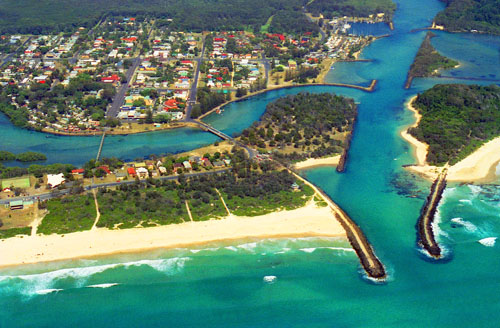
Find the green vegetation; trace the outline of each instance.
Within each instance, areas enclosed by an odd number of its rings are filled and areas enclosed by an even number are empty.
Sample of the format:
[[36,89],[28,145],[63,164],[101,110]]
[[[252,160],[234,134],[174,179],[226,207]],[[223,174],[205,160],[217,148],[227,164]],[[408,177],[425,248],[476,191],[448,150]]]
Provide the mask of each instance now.
[[271,15],[264,25],[261,26],[260,32],[263,33],[268,33],[270,25],[271,25],[274,15],[272,17]]
[[436,25],[442,25],[448,30],[461,32],[475,30],[482,32],[494,34],[500,34],[500,0],[442,0],[447,4],[447,8],[436,16],[435,21]]
[[0,151],[0,161],[11,161],[16,160],[22,162],[28,162],[43,161],[47,159],[45,155],[41,153],[35,152],[30,152],[30,151],[22,153],[16,155],[12,153],[5,151]]
[[[179,30],[190,30],[200,32],[204,30],[248,30],[259,31],[269,17],[281,10],[290,11],[298,11],[304,3],[303,0],[256,0],[251,2],[244,0],[214,0],[210,1],[198,0],[185,1],[181,0],[72,0],[49,1],[23,0],[16,1],[0,0],[0,32],[7,33],[42,34],[49,32],[67,31],[79,26],[90,28],[104,15],[141,17],[148,16],[159,18],[158,23],[172,26]],[[165,21],[165,17],[173,20]]]
[[199,104],[194,105],[191,115],[194,118],[196,118],[207,112],[224,103],[229,100],[230,94],[225,94],[211,91],[209,87],[198,88],[197,95],[197,100]]
[[274,157],[278,159],[297,160],[302,160],[310,157],[317,158],[342,152],[343,141],[346,132],[351,133],[357,113],[357,108],[353,99],[337,96],[330,93],[313,94],[307,93],[300,93],[296,95],[281,98],[272,103],[268,104],[265,112],[258,123],[242,132],[241,142],[257,146],[265,150],[270,148],[276,150]]
[[326,207],[329,205],[326,202],[319,197],[318,196],[314,196],[314,200],[317,206],[320,207]]
[[48,213],[44,218],[38,228],[37,232],[44,234],[51,234],[55,233],[60,234],[86,230],[89,230],[92,226],[96,217],[96,209],[94,200],[92,194],[85,194],[87,195],[71,196],[60,198],[55,198],[47,201],[46,206]]
[[144,227],[179,223],[190,220],[185,205],[187,200],[194,221],[200,221],[226,217],[227,213],[216,190],[220,190],[229,209],[237,215],[252,216],[265,214],[280,209],[294,209],[304,206],[313,194],[313,190],[306,185],[300,184],[300,191],[294,192],[290,186],[297,181],[288,171],[275,171],[263,172],[248,170],[242,170],[243,177],[233,173],[225,173],[217,175],[203,176],[187,179],[180,175],[178,184],[171,181],[149,180],[145,183],[137,183],[119,186],[116,190],[101,189],[98,194],[98,199],[101,216],[97,226],[101,227],[125,229],[140,226]]
[[326,19],[330,19],[333,17],[341,17],[345,16],[352,17],[368,17],[370,14],[385,13],[385,20],[388,22],[392,20],[392,16],[396,9],[396,5],[390,0],[341,0],[337,1],[325,0],[313,0],[307,4],[306,9],[316,17],[317,17],[322,13]]
[[437,75],[437,71],[441,69],[449,69],[454,67],[459,64],[459,63],[438,53],[432,45],[430,39],[436,35],[432,32],[428,32],[417,53],[413,63],[410,68],[406,85],[409,89],[413,78],[418,77],[427,77]]
[[319,28],[317,24],[309,20],[305,14],[301,11],[280,11],[275,14],[270,25],[269,30],[272,33],[280,33],[284,34],[291,33],[298,33],[311,32],[316,36],[319,32]]
[[29,174],[33,174],[35,177],[39,178],[43,176],[43,174],[53,174],[64,173],[69,175],[71,171],[76,167],[70,164],[55,164],[45,165],[31,164],[28,168],[20,167],[6,167],[0,162],[0,178],[3,179],[23,176]]
[[14,161],[16,159],[16,155],[10,152],[6,151],[0,151],[0,161]]
[[100,189],[98,195],[98,200],[101,216],[97,226],[112,229],[116,227],[122,229],[135,227],[139,225],[144,227],[179,223],[189,220],[185,206],[178,196],[175,182],[165,181],[163,184],[159,181],[155,181],[154,184],[144,184],[138,183],[127,185],[121,185],[115,190]]
[[18,235],[31,235],[31,231],[33,229],[30,227],[24,227],[20,228],[13,228],[2,230],[0,230],[0,239],[4,239],[17,236]]
[[432,165],[442,165],[448,162],[453,165],[470,154],[486,142],[500,135],[500,86],[484,86],[455,84],[453,85],[437,85],[418,96],[413,104],[423,116],[418,127],[409,129],[409,133],[421,141],[430,145],[426,160]]

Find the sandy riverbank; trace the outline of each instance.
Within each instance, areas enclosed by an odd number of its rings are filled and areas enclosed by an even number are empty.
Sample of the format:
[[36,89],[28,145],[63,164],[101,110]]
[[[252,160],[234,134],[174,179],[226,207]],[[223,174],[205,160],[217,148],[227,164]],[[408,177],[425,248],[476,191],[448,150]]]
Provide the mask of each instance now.
[[304,169],[321,166],[334,166],[338,165],[340,159],[340,155],[336,155],[336,156],[327,157],[323,158],[310,158],[304,161],[298,162],[294,164],[294,168],[299,170]]
[[0,267],[77,258],[85,258],[102,255],[137,252],[161,248],[187,247],[205,243],[227,240],[235,240],[249,238],[310,237],[314,236],[335,237],[346,237],[345,232],[329,207],[317,207],[312,200],[305,207],[290,211],[282,211],[256,217],[242,217],[230,216],[225,219],[200,222],[188,222],[180,224],[149,228],[140,228],[117,230],[99,229],[62,235],[14,237],[0,241]]
[[[488,142],[474,152],[458,163],[448,168],[447,180],[457,182],[480,182],[484,183],[494,181],[497,177],[495,172],[496,168],[500,161],[500,137]],[[428,145],[416,139],[407,132],[408,128],[401,131],[401,136],[413,146],[417,161],[417,165],[408,166],[407,169],[424,177],[424,178],[435,180],[443,168],[430,165],[425,161],[427,154]],[[406,108],[413,112],[416,118],[416,122],[411,127],[417,126],[422,116],[418,112],[411,104],[417,96],[413,96],[406,104]]]
[[417,110],[412,104],[417,97],[418,96],[414,96],[405,103],[405,107],[409,110],[414,113],[415,119],[415,123],[408,127],[405,127],[400,133],[403,139],[410,143],[413,147],[414,151],[414,156],[416,157],[418,165],[425,165],[428,148],[428,145],[420,141],[408,133],[409,128],[417,127],[421,119],[421,115]]

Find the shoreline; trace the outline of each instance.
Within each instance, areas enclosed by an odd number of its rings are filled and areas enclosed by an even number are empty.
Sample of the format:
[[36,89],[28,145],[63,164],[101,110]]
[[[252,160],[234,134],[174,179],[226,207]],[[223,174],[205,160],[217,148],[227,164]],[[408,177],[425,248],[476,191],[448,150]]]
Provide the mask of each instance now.
[[332,156],[321,158],[310,158],[306,160],[298,162],[293,164],[293,167],[298,170],[308,169],[311,168],[325,166],[337,166],[340,160],[340,155],[334,155],[336,156]]
[[109,130],[98,130],[90,132],[81,132],[75,133],[43,129],[37,132],[44,133],[48,135],[65,136],[76,136],[80,137],[97,136],[101,136],[104,131],[105,131],[107,135],[132,135],[146,133],[156,132],[175,129],[189,127],[194,128],[198,128],[198,125],[187,122],[178,122],[180,123],[170,124],[159,128],[151,127],[151,130],[137,131],[125,131],[127,130],[120,131],[112,130],[114,131]]
[[247,99],[270,91],[274,91],[278,90],[298,87],[321,86],[332,86],[349,88],[356,89],[367,92],[373,92],[378,81],[375,79],[371,81],[370,86],[366,87],[357,85],[341,83],[312,83],[296,84],[276,86],[260,90],[254,93],[246,95],[242,97],[231,100],[224,103],[197,117],[196,120],[201,120],[209,115],[226,106],[232,103],[237,102],[243,101]]
[[4,268],[37,263],[104,256],[117,254],[142,252],[156,249],[189,247],[214,242],[238,240],[250,238],[266,239],[271,238],[324,237],[341,237],[347,239],[345,231],[329,207],[318,207],[312,199],[306,206],[294,210],[273,212],[265,215],[253,217],[239,217],[232,215],[220,220],[193,222],[147,228],[137,228],[118,230],[109,230],[105,228],[101,228],[62,235],[40,235],[8,238],[0,241],[0,268]]
[[[462,160],[448,168],[447,181],[452,182],[468,182],[489,183],[497,180],[496,167],[500,162],[500,136],[489,141]],[[401,137],[410,144],[413,149],[414,156],[417,160],[417,164],[405,166],[406,169],[423,177],[428,180],[436,180],[442,170],[442,167],[429,165],[425,160],[427,155],[428,145],[420,141],[408,133],[409,128],[418,126],[422,115],[417,110],[412,104],[417,96],[413,96],[405,103],[405,108],[413,112],[416,120],[414,124],[404,127],[400,132]]]

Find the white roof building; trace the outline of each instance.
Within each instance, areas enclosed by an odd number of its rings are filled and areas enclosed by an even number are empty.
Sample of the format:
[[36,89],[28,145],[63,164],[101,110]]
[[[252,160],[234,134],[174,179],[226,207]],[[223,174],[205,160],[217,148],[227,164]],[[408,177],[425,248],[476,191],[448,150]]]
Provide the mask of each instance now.
[[59,173],[61,174],[48,174],[47,177],[47,183],[51,188],[55,188],[64,183],[66,180],[63,173]]

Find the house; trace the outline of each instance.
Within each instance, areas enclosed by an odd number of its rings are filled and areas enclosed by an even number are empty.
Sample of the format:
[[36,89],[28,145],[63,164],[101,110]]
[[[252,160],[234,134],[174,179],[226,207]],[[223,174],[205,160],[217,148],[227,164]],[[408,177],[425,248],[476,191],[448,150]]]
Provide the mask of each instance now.
[[142,167],[141,167],[137,169],[137,173],[139,177],[140,178],[144,179],[148,177],[149,173],[149,172],[146,168]]
[[51,188],[55,188],[63,184],[66,180],[63,173],[59,173],[61,174],[48,174],[47,177],[47,185]]
[[127,173],[125,172],[118,172],[115,174],[117,181],[121,181],[125,179],[127,177]]
[[203,166],[206,167],[211,167],[212,165],[212,164],[208,158],[204,158],[202,159],[203,163]]
[[176,171],[180,168],[181,169],[184,167],[183,164],[179,163],[174,163],[173,168],[174,166],[174,172],[178,172]]
[[111,174],[111,171],[110,171],[108,166],[104,165],[102,166],[100,166],[96,169],[101,169],[107,174]]
[[225,166],[224,162],[220,161],[215,161],[214,163],[213,161],[213,166],[216,168],[224,167]]
[[128,175],[132,177],[135,177],[137,174],[135,168],[131,167],[130,166],[127,170]]
[[192,167],[189,161],[185,161],[182,163],[185,169],[187,170],[191,170],[192,168]]
[[72,175],[75,176],[79,176],[84,174],[85,170],[82,168],[78,169],[75,169],[71,171]]
[[158,168],[159,172],[163,175],[167,173],[167,171],[165,167],[163,166],[159,166]]
[[103,77],[101,78],[101,82],[106,83],[115,83],[120,81],[120,77],[116,74],[114,74],[112,75],[107,77]]
[[22,209],[24,208],[24,205],[22,200],[18,200],[16,201],[10,201],[9,203],[9,207],[11,210]]
[[297,183],[293,183],[291,186],[292,190],[295,191],[299,190],[300,188],[298,184]]
[[289,69],[297,69],[297,65],[296,61],[292,60],[290,60],[289,59],[288,64]]

